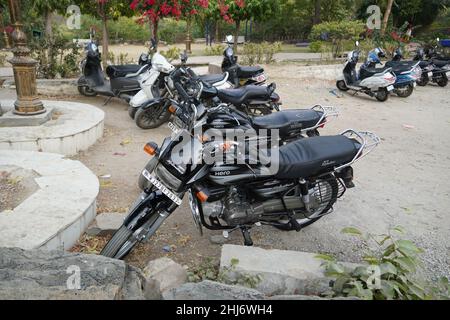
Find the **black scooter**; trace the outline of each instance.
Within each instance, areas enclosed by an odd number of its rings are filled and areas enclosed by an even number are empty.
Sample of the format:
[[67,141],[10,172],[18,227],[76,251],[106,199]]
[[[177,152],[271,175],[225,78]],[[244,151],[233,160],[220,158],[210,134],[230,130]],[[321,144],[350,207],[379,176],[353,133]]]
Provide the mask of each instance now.
[[238,57],[234,55],[234,52],[232,46],[232,36],[227,36],[227,42],[228,46],[223,53],[224,57],[222,64],[222,72],[229,72],[229,77],[228,81],[232,83],[234,87],[238,87],[251,84],[256,85],[260,85],[265,83],[267,79],[263,68],[259,66],[242,66],[237,63]]
[[99,95],[108,97],[105,104],[109,102],[111,98],[116,97],[123,99],[128,103],[135,94],[141,90],[141,86],[139,81],[140,77],[143,73],[151,68],[151,62],[147,54],[141,54],[138,65],[112,65],[107,67],[106,73],[110,80],[104,79],[106,78],[101,65],[101,55],[97,45],[91,40],[86,47],[86,57],[82,62],[81,67],[83,74],[78,81],[78,90],[81,95],[91,97]]

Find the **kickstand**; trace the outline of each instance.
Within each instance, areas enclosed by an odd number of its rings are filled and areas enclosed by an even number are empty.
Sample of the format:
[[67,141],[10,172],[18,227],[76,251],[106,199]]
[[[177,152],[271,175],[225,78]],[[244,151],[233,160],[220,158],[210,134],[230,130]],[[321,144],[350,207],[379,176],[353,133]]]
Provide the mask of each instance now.
[[247,246],[253,246],[253,242],[250,235],[249,230],[251,228],[245,227],[241,227],[241,231],[244,238],[244,245]]
[[104,103],[103,106],[105,106],[110,102],[113,97],[111,96],[107,98]]

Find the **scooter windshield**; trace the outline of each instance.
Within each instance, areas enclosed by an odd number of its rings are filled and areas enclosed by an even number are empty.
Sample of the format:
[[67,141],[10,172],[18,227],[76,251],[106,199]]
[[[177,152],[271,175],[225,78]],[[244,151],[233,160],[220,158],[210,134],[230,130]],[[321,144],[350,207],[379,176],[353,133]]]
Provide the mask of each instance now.
[[169,63],[165,57],[158,53],[155,53],[152,58],[152,65],[157,71],[165,73],[169,73],[175,69],[175,67],[171,64]]

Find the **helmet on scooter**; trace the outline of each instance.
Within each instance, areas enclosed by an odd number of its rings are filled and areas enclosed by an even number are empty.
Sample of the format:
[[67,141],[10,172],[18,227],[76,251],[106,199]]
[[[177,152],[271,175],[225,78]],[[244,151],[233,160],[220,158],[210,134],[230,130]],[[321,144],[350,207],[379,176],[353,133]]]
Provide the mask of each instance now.
[[385,57],[385,55],[384,51],[380,48],[375,48],[375,49],[370,52],[369,52],[367,60],[369,61],[367,62],[378,64],[376,63],[381,63],[380,57]]
[[403,54],[401,48],[398,48],[394,51],[393,58],[394,61],[398,61],[402,59],[403,58]]

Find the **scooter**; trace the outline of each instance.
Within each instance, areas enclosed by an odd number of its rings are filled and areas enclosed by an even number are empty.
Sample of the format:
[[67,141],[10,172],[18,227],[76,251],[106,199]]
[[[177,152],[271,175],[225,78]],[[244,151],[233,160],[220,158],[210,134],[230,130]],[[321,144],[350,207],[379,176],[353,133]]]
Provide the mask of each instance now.
[[[422,72],[417,61],[401,61],[403,54],[399,47],[394,53],[392,61],[388,61],[382,69],[376,69],[377,64],[382,64],[380,58],[387,57],[381,48],[376,48],[369,53],[368,58],[365,64],[361,69],[360,74],[360,78],[363,79],[366,77],[366,67],[382,71],[387,68],[392,68],[392,72],[396,75],[396,81],[394,85],[394,92],[400,97],[409,97],[413,92],[416,85],[416,81],[420,78]],[[368,76],[370,76],[370,71]]]
[[[362,92],[372,97],[374,97],[379,101],[383,102],[387,100],[391,91],[395,90],[394,85],[396,81],[396,76],[392,73],[392,68],[388,68],[381,70],[365,67],[360,67],[366,77],[362,80],[356,70],[356,66],[359,60],[360,50],[358,49],[349,53],[342,73],[337,79],[336,85],[339,90],[343,91],[354,90],[356,94]],[[359,41],[356,42],[356,47],[359,47]]]
[[421,78],[416,81],[419,86],[426,86],[430,81],[437,84],[441,87],[447,86],[450,75],[450,63],[444,60],[444,61],[434,59],[430,60],[424,60],[425,54],[424,49],[420,47],[417,51],[413,61],[419,61],[419,65],[422,69],[422,73]]
[[227,72],[229,73],[229,80],[236,88],[241,86],[253,84],[254,85],[260,85],[265,83],[267,79],[263,68],[259,66],[242,66],[237,63],[238,57],[234,55],[234,51],[232,46],[233,38],[230,34],[226,38],[228,47],[224,51],[223,55],[222,70],[224,73]]
[[81,67],[83,75],[78,79],[78,90],[81,95],[92,97],[99,95],[108,97],[105,103],[105,106],[114,96],[129,102],[132,98],[141,88],[140,80],[143,74],[152,67],[150,66],[148,54],[145,53],[140,56],[138,65],[112,65],[107,67],[106,73],[110,80],[104,79],[106,78],[101,65],[101,56],[98,47],[92,40],[86,45],[86,57],[82,62]]

